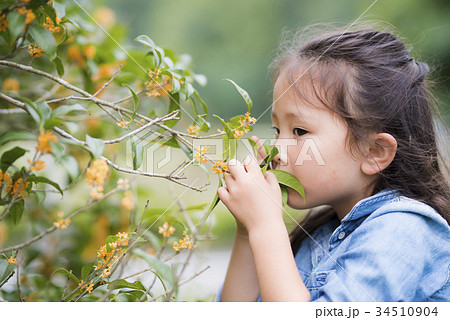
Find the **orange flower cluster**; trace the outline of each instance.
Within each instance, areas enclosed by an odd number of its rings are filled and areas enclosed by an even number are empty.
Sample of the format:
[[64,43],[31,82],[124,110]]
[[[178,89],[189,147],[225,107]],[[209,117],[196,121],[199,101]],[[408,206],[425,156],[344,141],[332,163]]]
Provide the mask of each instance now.
[[121,206],[126,210],[130,211],[134,209],[135,207],[135,205],[133,199],[132,192],[130,191],[126,191],[124,194],[124,196],[121,201]]
[[41,47],[37,45],[29,45],[28,47],[28,51],[30,55],[31,56],[35,58],[36,58],[40,57],[44,55],[44,53]]
[[[119,257],[122,252],[123,248],[128,246],[129,238],[128,234],[124,232],[122,233],[120,232],[116,234],[117,240],[113,242],[101,246],[97,252],[97,256],[99,259],[94,267],[94,270],[98,270],[104,268],[99,276],[102,278],[108,277],[111,273],[112,268],[113,264]],[[108,245],[110,250],[108,252]]]
[[234,136],[236,139],[240,139],[245,133],[249,132],[249,131],[251,124],[255,124],[256,123],[256,119],[252,117],[250,117],[250,113],[248,112],[247,112],[244,119],[241,119],[239,120],[240,126],[234,130]]
[[93,290],[93,286],[94,286],[92,279],[89,284],[85,283],[83,279],[79,284],[79,285],[83,285],[81,287],[81,289],[85,290],[89,293]]
[[117,182],[117,186],[119,189],[126,190],[130,188],[129,180],[128,179],[124,179],[120,178]]
[[22,195],[25,189],[28,187],[29,183],[28,181],[24,181],[22,178],[18,178],[14,183],[12,193],[13,197],[15,195],[16,198],[20,198]]
[[201,147],[197,149],[197,153],[194,155],[195,159],[196,159],[201,163],[205,163],[207,162],[206,155],[207,151],[211,148],[208,146],[201,146]]
[[197,125],[190,125],[188,129],[187,130],[187,131],[189,134],[197,136],[200,129],[201,128]]
[[90,196],[95,200],[102,198],[104,194],[103,193],[105,180],[107,176],[109,169],[108,165],[104,159],[96,159],[93,163],[86,171],[87,175],[86,181],[88,185],[92,185],[93,187],[90,192]]
[[[43,23],[43,27],[49,30],[50,32],[55,33],[60,31],[61,29],[61,27],[55,26],[54,22],[53,21],[50,17],[46,17],[46,22]],[[61,21],[57,14],[56,17],[56,24],[59,25]]]
[[55,143],[57,142],[57,138],[53,134],[51,131],[45,131],[47,132],[41,134],[38,139],[38,146],[36,147],[36,151],[44,153],[49,153],[52,151],[51,147],[49,143],[51,141]]
[[178,242],[174,242],[173,247],[173,248],[176,252],[180,252],[184,249],[190,250],[196,247],[193,242],[190,238],[186,233],[184,230],[183,235],[183,236]]
[[63,219],[63,212],[60,212],[56,215],[58,215],[59,219],[53,223],[55,227],[62,230],[67,228],[71,221],[70,219]]
[[123,121],[119,121],[121,122],[116,122],[116,125],[124,129],[128,129],[128,124],[130,123]]
[[159,227],[158,232],[158,233],[163,235],[164,238],[168,238],[169,237],[175,232],[175,229],[172,225],[171,227],[167,221],[163,224],[163,225]]
[[5,14],[1,15],[0,16],[0,32],[1,32],[5,31],[8,27],[8,21]]
[[25,22],[28,26],[35,18],[35,16],[32,10],[27,10],[26,8],[22,7],[21,7],[17,9],[18,13],[24,15],[22,14],[26,14],[26,18]]
[[12,187],[12,180],[9,173],[7,172],[3,173],[3,172],[0,168],[0,189],[5,188],[6,195],[7,194],[11,191]]
[[[30,171],[39,171],[43,170],[46,166],[45,162],[42,160],[35,160],[37,161],[33,162],[30,168]],[[29,159],[26,161],[30,164],[31,164],[31,160]]]
[[172,86],[171,79],[164,75],[160,75],[161,71],[165,66],[161,66],[161,69],[156,69],[155,71],[149,70],[148,74],[151,78],[151,80],[147,81],[145,84],[146,95],[149,97],[167,96],[167,91],[172,90]]
[[212,168],[213,172],[213,173],[218,174],[222,174],[225,179],[226,174],[229,174],[230,172],[228,168],[228,164],[224,163],[223,160],[219,160],[214,164]]
[[10,257],[7,261],[8,263],[13,264],[17,264],[17,261],[14,257],[10,256]]

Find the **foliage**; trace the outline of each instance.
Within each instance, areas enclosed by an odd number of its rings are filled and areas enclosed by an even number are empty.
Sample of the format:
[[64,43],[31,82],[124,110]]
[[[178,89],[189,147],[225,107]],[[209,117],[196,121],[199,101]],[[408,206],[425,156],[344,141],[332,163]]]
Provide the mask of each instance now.
[[[143,176],[152,179],[163,179],[200,193],[208,187],[186,183],[185,168],[211,163],[213,172],[219,175],[219,187],[224,176],[229,173],[226,162],[236,156],[237,142],[244,134],[251,131],[256,119],[250,116],[252,101],[246,91],[228,78],[247,104],[247,112],[225,121],[217,115],[224,130],[211,134],[208,119],[208,107],[197,91],[197,86],[206,84],[205,77],[193,71],[185,55],[179,56],[169,49],[160,47],[147,35],[137,36],[135,45],[124,48],[119,43],[125,35],[125,28],[115,23],[113,11],[101,6],[92,16],[75,2],[67,1],[4,1],[0,7],[0,62],[2,87],[0,93],[2,124],[0,135],[0,246],[0,298],[10,301],[164,301],[177,300],[179,286],[197,276],[207,268],[182,281],[182,276],[199,241],[210,237],[207,218],[218,202],[217,196],[210,204],[187,206],[173,193],[178,210],[160,209],[147,205],[142,210],[135,205],[136,193],[127,177]],[[186,159],[169,172],[161,173],[151,172],[143,167],[145,149],[154,145],[183,151]],[[212,160],[204,139],[220,139],[224,146],[221,160]],[[285,173],[277,173],[281,184],[301,192],[298,181]],[[123,166],[116,160],[125,144],[130,148],[131,167]],[[127,274],[130,260],[148,264],[147,268],[133,274]],[[267,146],[270,150],[261,166],[265,171],[276,154],[276,148]],[[149,272],[155,274],[152,283],[141,283],[139,275]],[[183,264],[172,262],[173,257],[188,251]],[[164,214],[166,222],[157,222]]]

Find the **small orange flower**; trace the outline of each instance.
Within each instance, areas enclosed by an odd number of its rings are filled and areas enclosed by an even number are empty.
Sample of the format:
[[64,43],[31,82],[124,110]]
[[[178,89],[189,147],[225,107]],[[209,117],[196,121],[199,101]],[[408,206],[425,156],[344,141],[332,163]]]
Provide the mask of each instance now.
[[8,21],[5,14],[1,15],[0,16],[0,32],[1,32],[5,31],[8,27]]
[[163,235],[164,238],[168,238],[169,237],[175,232],[175,228],[172,226],[170,226],[168,222],[166,222],[161,226],[159,227],[158,232]]
[[17,261],[14,257],[10,256],[10,257],[7,261],[8,263],[13,264],[17,264]]
[[[61,28],[56,26],[55,25],[53,21],[50,17],[46,17],[46,21],[47,22],[43,23],[43,27],[47,29],[51,32],[54,33],[59,32]],[[56,24],[59,25],[61,20],[56,14]]]
[[130,211],[134,209],[135,207],[135,205],[133,199],[132,192],[130,191],[126,191],[124,194],[124,196],[121,201],[121,206],[126,210]]
[[184,249],[190,250],[196,247],[193,242],[190,238],[186,233],[187,232],[183,232],[183,238],[181,238],[178,242],[174,242],[173,247],[173,248],[176,252],[180,252]]
[[51,141],[55,143],[57,142],[57,138],[53,134],[51,131],[46,131],[46,132],[40,135],[38,139],[38,145],[36,148],[37,151],[40,152],[39,151],[43,153],[50,153],[52,150],[49,144],[50,140]]
[[[42,160],[36,160],[30,168],[30,171],[38,171],[43,170],[46,166],[45,162]],[[31,164],[31,160],[28,159],[27,161]]]
[[187,131],[189,134],[197,136],[200,129],[201,128],[197,125],[190,125],[188,129],[187,130]]
[[214,164],[212,168],[213,172],[213,173],[218,174],[222,174],[225,179],[226,174],[228,174],[230,173],[228,168],[228,164],[224,163],[223,160],[219,160]]
[[208,146],[201,146],[201,147],[197,149],[197,153],[193,156],[201,163],[205,163],[207,162],[206,155],[207,151],[211,148]]
[[40,57],[44,55],[44,53],[41,47],[37,45],[29,45],[28,47],[28,51],[30,55],[31,56],[35,58],[36,58]]

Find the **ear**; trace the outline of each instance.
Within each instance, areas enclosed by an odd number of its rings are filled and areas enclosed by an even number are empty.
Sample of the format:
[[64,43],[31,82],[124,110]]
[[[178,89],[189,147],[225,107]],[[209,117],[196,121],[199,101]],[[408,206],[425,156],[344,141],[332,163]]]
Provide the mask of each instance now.
[[368,175],[373,175],[385,169],[391,163],[395,156],[397,148],[397,142],[395,138],[391,135],[387,133],[379,133],[374,135],[371,143],[368,148],[365,158],[361,164],[361,171]]

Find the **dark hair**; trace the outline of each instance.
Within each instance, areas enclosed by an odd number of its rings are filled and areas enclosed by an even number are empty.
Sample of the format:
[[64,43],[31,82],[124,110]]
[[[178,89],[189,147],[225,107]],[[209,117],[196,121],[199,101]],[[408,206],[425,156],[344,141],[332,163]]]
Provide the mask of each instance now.
[[[450,190],[448,180],[448,170],[438,150],[437,132],[433,117],[440,119],[439,114],[431,94],[427,77],[429,70],[427,64],[415,61],[410,55],[404,44],[391,33],[370,28],[351,31],[326,33],[304,42],[298,40],[274,60],[271,66],[274,70],[274,81],[282,74],[290,80],[301,99],[319,101],[342,118],[350,131],[347,139],[351,152],[357,150],[375,132],[385,132],[391,134],[398,142],[397,152],[391,164],[379,173],[373,187],[372,195],[386,188],[397,190],[403,195],[430,205],[450,224]],[[322,224],[336,216],[335,210],[328,207],[310,211],[302,222],[290,234],[292,250],[295,254],[304,238]],[[449,134],[444,125],[444,134]]]

